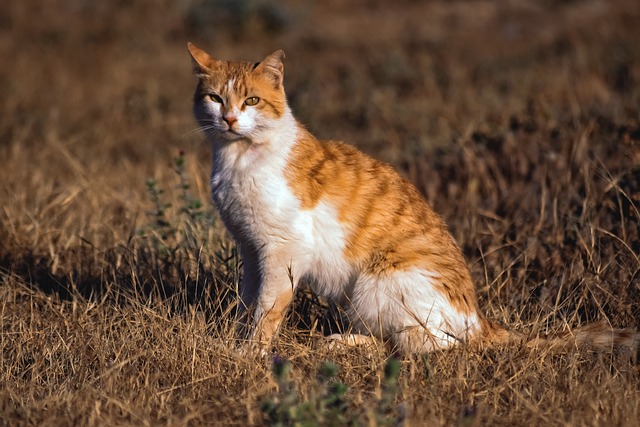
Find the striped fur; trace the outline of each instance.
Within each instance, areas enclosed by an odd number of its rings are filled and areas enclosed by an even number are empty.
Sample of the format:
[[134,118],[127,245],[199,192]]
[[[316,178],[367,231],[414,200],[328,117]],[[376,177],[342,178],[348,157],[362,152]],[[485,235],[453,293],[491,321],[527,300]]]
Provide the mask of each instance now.
[[[309,283],[316,292],[346,306],[354,331],[387,340],[403,352],[420,352],[449,347],[459,342],[483,345],[527,340],[485,319],[479,309],[473,284],[461,252],[445,225],[410,182],[405,180],[390,166],[365,155],[353,147],[339,142],[319,141],[295,120],[287,104],[283,84],[283,51],[277,51],[258,63],[220,61],[189,43],[194,70],[199,79],[194,99],[194,114],[213,146],[212,195],[223,221],[239,245],[244,265],[240,290],[241,310],[253,312],[250,328],[252,340],[267,344],[277,331],[296,287],[302,281]],[[545,342],[556,348],[587,344],[602,348],[620,344],[638,348],[638,333],[591,326],[551,339],[537,338],[526,343],[533,347]],[[351,342],[363,341],[350,337]]]

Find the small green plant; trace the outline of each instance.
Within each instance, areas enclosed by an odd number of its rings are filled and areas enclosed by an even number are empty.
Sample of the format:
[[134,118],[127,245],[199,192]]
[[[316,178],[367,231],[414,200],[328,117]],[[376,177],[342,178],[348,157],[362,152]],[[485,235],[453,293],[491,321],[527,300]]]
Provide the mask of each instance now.
[[183,152],[180,152],[179,156],[174,159],[175,167],[174,169],[179,178],[179,188],[181,191],[180,198],[183,203],[180,209],[181,213],[185,214],[193,221],[204,218],[206,213],[203,209],[203,203],[198,199],[193,197],[190,192],[190,184],[187,175],[185,166],[186,162]]
[[384,368],[384,374],[382,384],[381,398],[378,402],[375,413],[375,417],[376,425],[381,426],[391,426],[399,424],[394,416],[395,406],[395,402],[399,386],[398,381],[400,370],[400,364],[398,360],[394,358],[390,358]]
[[147,191],[153,205],[153,210],[147,213],[151,219],[150,223],[140,229],[139,234],[143,237],[150,238],[153,246],[161,256],[175,255],[178,250],[185,249],[192,252],[197,251],[207,243],[207,230],[213,226],[213,211],[205,209],[203,203],[192,195],[190,191],[191,186],[186,171],[186,162],[184,153],[180,152],[174,160],[174,170],[178,178],[177,188],[179,192],[178,196],[180,203],[176,210],[177,215],[170,215],[173,203],[166,203],[163,199],[164,191],[155,179],[149,178],[146,182]]
[[292,387],[289,375],[291,368],[290,362],[281,358],[275,357],[272,367],[272,373],[278,387],[277,395],[270,399],[263,401],[261,409],[265,415],[268,425],[275,426],[312,426],[319,425],[313,415],[313,402],[309,401],[302,401],[299,396]]
[[339,369],[333,362],[325,361],[321,366],[319,371],[318,378],[321,390],[321,394],[319,400],[319,411],[325,414],[324,419],[328,425],[344,425],[349,418],[346,416],[348,409],[347,401],[345,399],[348,389],[347,385],[336,379]]
[[[395,415],[394,404],[398,390],[398,377],[400,369],[400,363],[394,359],[390,359],[385,367],[381,400],[377,401],[371,413],[365,413],[359,410],[354,410],[348,399],[348,387],[337,378],[339,367],[330,361],[323,362],[318,371],[316,387],[310,391],[308,398],[302,399],[293,386],[289,376],[291,365],[289,361],[276,357],[273,363],[272,370],[278,389],[275,395],[263,401],[261,407],[267,425],[277,427],[292,426],[305,427],[328,426],[352,426],[369,425],[384,426],[399,425],[399,420]],[[364,422],[367,417],[368,421]]]
[[160,189],[156,180],[150,177],[146,182],[147,191],[154,206],[154,211],[149,213],[154,219],[152,226],[156,229],[169,231],[171,226],[166,217],[166,210],[171,207],[171,203],[164,203],[162,200],[162,195],[165,190]]

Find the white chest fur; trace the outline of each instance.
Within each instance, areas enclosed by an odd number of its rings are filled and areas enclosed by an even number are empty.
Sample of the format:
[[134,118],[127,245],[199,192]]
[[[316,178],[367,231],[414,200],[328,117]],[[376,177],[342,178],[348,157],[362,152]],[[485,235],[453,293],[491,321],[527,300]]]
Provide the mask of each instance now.
[[296,209],[296,200],[288,189],[282,172],[286,161],[286,151],[275,152],[271,147],[261,146],[242,146],[240,142],[223,148],[215,153],[212,177],[212,187],[213,197],[224,221],[236,238],[242,243],[252,241],[261,245],[286,237],[286,231],[280,224],[293,215]]

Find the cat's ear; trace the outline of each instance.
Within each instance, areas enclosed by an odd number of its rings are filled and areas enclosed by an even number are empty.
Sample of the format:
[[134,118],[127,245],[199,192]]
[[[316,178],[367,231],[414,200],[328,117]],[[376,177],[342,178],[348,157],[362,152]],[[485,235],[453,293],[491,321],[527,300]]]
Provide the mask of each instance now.
[[273,82],[275,87],[277,88],[281,86],[283,82],[284,72],[284,66],[283,62],[285,58],[285,54],[283,50],[278,50],[269,55],[256,65],[254,71],[266,74]]
[[203,76],[211,71],[211,65],[217,61],[204,51],[196,46],[190,42],[188,42],[187,47],[191,56],[194,74],[195,74],[199,77]]

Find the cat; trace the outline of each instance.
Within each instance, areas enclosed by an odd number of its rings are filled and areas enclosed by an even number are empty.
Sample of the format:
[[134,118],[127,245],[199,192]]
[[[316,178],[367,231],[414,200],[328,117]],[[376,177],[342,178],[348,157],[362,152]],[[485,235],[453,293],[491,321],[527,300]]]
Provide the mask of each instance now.
[[[299,283],[306,282],[317,293],[345,307],[354,334],[333,337],[356,343],[370,336],[383,340],[402,353],[419,353],[448,348],[458,343],[494,345],[524,338],[487,319],[480,311],[473,282],[461,251],[441,218],[435,213],[415,187],[388,165],[364,154],[352,146],[336,141],[320,141],[295,119],[288,105],[283,84],[285,54],[280,49],[258,62],[229,62],[216,59],[189,42],[188,46],[198,83],[194,97],[194,116],[213,147],[212,196],[223,222],[238,244],[243,263],[243,273],[239,289],[239,312],[252,312],[249,328],[251,342],[267,345],[276,334]],[[621,345],[637,348],[640,338],[636,332],[613,329],[597,324],[551,339],[533,339],[525,342],[532,347],[544,341],[559,347],[575,346],[588,343],[601,347]]]

